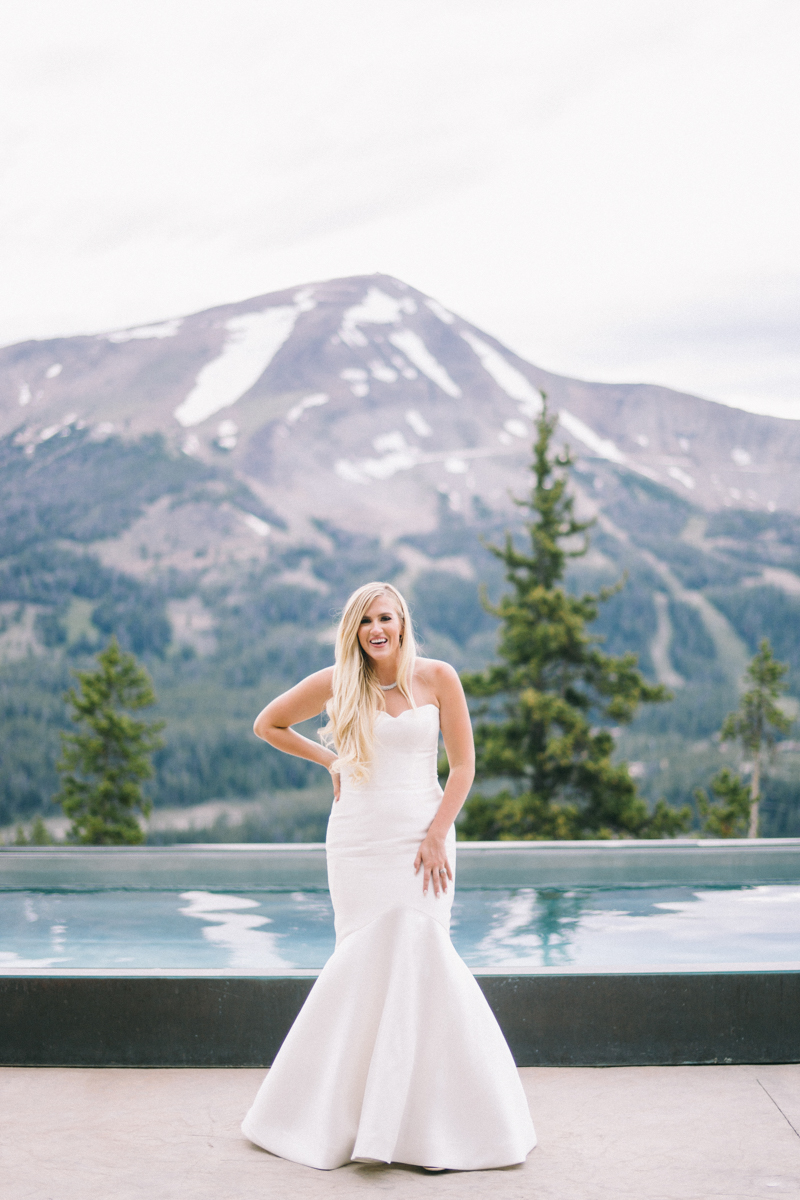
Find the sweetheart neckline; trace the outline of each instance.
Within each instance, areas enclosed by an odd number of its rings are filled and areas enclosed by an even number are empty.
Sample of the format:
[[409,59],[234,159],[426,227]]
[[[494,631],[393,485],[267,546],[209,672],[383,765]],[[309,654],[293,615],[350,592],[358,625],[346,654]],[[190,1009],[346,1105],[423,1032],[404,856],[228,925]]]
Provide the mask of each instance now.
[[417,705],[416,708],[410,708],[402,712],[395,717],[388,713],[385,709],[379,710],[379,714],[385,715],[392,720],[398,720],[408,713],[419,711],[425,708],[434,708],[438,713],[439,709],[439,706],[432,703],[428,703],[423,705]]

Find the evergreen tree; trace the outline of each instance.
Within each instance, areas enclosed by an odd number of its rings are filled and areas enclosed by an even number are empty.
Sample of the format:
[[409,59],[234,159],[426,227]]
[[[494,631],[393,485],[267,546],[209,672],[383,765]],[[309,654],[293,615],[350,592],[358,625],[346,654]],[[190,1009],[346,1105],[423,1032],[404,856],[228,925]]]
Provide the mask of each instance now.
[[54,798],[72,820],[69,841],[94,845],[137,844],[144,841],[144,834],[136,818],[136,811],[148,816],[152,805],[142,796],[141,783],[152,775],[150,754],[163,744],[157,735],[164,723],[136,720],[131,714],[155,703],[156,698],[148,675],[137,663],[133,655],[121,651],[114,637],[98,656],[99,670],[74,673],[80,684],[80,693],[71,688],[65,697],[72,707],[72,719],[80,728],[80,732],[62,735],[62,756],[57,766],[62,778],[62,790]]
[[712,780],[710,786],[716,800],[711,801],[704,789],[696,788],[694,794],[703,823],[704,831],[718,838],[732,838],[746,835],[749,823],[751,803],[749,786],[726,767],[721,770]]
[[466,693],[483,701],[475,731],[478,778],[508,779],[511,785],[495,795],[474,795],[467,803],[459,832],[467,839],[580,839],[619,836],[670,836],[688,827],[689,809],[675,810],[660,800],[651,815],[624,763],[612,763],[614,740],[609,728],[599,722],[630,722],[640,703],[670,699],[665,688],[648,684],[638,672],[634,653],[613,657],[602,653],[586,626],[596,618],[599,606],[621,587],[604,588],[599,594],[570,595],[561,585],[569,560],[586,554],[590,522],[577,521],[567,486],[571,454],[550,455],[550,443],[558,418],[549,416],[544,395],[531,469],[534,478],[530,498],[515,502],[529,511],[530,554],[517,549],[509,533],[504,545],[487,547],[503,564],[511,589],[496,606],[486,606],[502,623],[498,665],[462,677]]
[[16,826],[14,845],[19,846],[24,846],[28,845],[37,846],[54,845],[54,840],[49,833],[41,815],[37,815],[32,824],[30,832],[30,837],[26,837],[24,828],[21,823]]
[[753,838],[758,837],[759,811],[762,770],[775,745],[775,732],[787,733],[794,722],[779,708],[777,703],[786,689],[784,678],[789,668],[774,659],[769,639],[763,639],[745,674],[752,687],[743,694],[737,711],[728,715],[720,731],[722,740],[739,741],[745,751],[752,756],[752,771],[749,796],[749,818],[747,836]]

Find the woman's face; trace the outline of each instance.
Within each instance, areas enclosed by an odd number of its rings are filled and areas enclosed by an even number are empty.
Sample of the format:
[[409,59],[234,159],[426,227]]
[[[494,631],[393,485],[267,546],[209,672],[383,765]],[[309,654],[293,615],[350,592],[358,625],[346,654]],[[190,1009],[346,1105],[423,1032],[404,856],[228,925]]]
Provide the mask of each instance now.
[[390,661],[396,656],[400,648],[400,639],[403,632],[403,623],[390,597],[384,594],[375,598],[362,616],[358,633],[359,642],[365,654],[375,662]]

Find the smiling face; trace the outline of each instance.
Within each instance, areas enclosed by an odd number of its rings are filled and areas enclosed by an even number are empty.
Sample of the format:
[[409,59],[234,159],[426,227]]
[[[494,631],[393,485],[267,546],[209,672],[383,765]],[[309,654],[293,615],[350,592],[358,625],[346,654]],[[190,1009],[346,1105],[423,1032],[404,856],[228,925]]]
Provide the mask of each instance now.
[[376,666],[382,663],[389,665],[399,652],[404,625],[389,595],[383,594],[373,600],[362,616],[358,632],[358,639],[362,649]]

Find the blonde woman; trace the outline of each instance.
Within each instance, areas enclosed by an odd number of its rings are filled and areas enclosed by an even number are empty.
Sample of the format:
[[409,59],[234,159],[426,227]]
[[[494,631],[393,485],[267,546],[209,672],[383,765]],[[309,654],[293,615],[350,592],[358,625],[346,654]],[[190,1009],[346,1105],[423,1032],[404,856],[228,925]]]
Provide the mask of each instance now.
[[[536,1142],[529,1112],[512,1056],[478,985],[450,942],[449,927],[455,875],[455,820],[474,777],[474,752],[467,704],[456,671],[446,663],[417,657],[409,608],[401,594],[386,582],[361,586],[347,601],[336,637],[335,666],[313,674],[270,703],[255,720],[255,734],[283,751],[317,762],[332,773],[334,797],[326,841],[329,885],[335,916],[336,946],[289,1033],[241,1128],[250,1140],[277,1155],[316,1168],[331,1169],[351,1161],[412,1163],[430,1170],[494,1168],[522,1162]],[[329,720],[320,744],[303,737],[291,727],[326,710]],[[436,766],[440,729],[451,766],[444,793],[438,784]]]

